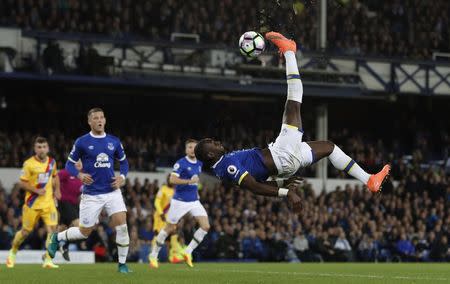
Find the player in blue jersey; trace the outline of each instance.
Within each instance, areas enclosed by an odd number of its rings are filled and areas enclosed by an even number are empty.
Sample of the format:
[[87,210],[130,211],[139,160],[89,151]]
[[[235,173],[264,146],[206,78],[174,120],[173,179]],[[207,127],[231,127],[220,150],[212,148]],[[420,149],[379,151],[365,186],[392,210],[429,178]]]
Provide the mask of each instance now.
[[157,235],[155,244],[149,257],[150,268],[158,268],[158,254],[165,241],[168,236],[176,231],[177,224],[182,217],[188,213],[192,215],[199,224],[200,228],[194,233],[193,238],[187,247],[182,253],[185,261],[188,266],[193,267],[192,260],[192,252],[202,241],[207,234],[210,226],[206,210],[200,202],[198,194],[198,187],[199,177],[202,167],[202,163],[196,159],[194,149],[198,141],[190,139],[185,142],[185,148],[186,156],[178,160],[174,166],[170,178],[170,183],[176,185],[175,189],[175,193],[171,200],[169,210],[167,214],[167,224]]
[[287,100],[285,106],[280,134],[274,142],[264,149],[251,149],[226,153],[220,141],[216,141],[209,138],[199,141],[195,149],[195,153],[198,159],[203,162],[204,167],[213,172],[218,178],[234,182],[241,187],[248,189],[256,194],[268,196],[287,196],[294,210],[299,213],[301,209],[301,200],[295,191],[297,183],[291,183],[291,179],[287,179],[287,182],[266,181],[269,176],[284,179],[291,177],[302,167],[308,166],[327,156],[335,168],[346,172],[366,184],[369,190],[373,192],[379,192],[383,183],[388,175],[391,167],[386,164],[378,174],[371,175],[364,171],[353,159],[348,156],[336,145],[329,141],[320,141],[302,142],[303,131],[300,110],[302,102],[303,88],[299,73],[295,55],[296,49],[296,43],[275,32],[266,33],[266,39],[275,44],[286,59],[286,70],[288,89]]
[[[127,227],[126,212],[127,211],[120,188],[124,183],[128,170],[128,164],[121,141],[116,137],[105,133],[105,127],[106,121],[103,110],[99,108],[93,108],[88,113],[88,124],[90,125],[91,131],[77,139],[70,153],[66,164],[66,168],[71,175],[77,177],[83,182],[84,186],[83,192],[81,197],[79,217],[80,226],[70,228],[57,234],[53,234],[48,249],[49,255],[53,258],[61,243],[87,239],[93,230],[98,220],[101,211],[105,209],[116,231],[116,241],[118,252],[118,271],[122,273],[126,273],[130,272],[126,264],[129,246],[129,236]],[[120,164],[120,175],[116,176],[114,172],[114,160],[118,160]],[[74,164],[80,159],[83,165],[83,172],[78,171]]]

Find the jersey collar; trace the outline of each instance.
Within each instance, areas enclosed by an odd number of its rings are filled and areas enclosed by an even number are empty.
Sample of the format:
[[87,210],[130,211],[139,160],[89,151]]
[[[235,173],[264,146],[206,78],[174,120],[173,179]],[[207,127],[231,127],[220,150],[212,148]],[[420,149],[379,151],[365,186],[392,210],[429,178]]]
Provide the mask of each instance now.
[[220,163],[224,156],[222,155],[218,161],[212,166],[213,169]]
[[39,159],[36,155],[34,155],[34,159],[40,163],[44,164],[45,163],[49,160],[49,159],[48,155],[44,161],[43,161]]
[[95,138],[102,138],[106,137],[106,133],[105,132],[101,135],[96,135],[91,132],[93,131],[89,132],[90,136],[94,137]]
[[188,162],[189,160],[189,162],[194,164],[197,163],[197,159],[192,159],[190,158],[186,155],[185,157]]

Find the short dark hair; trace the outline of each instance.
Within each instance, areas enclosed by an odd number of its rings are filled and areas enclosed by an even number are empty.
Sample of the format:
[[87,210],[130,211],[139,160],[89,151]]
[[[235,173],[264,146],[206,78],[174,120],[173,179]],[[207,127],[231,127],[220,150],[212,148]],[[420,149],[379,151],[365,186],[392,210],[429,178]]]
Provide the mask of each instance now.
[[190,138],[185,141],[185,145],[189,144],[190,143],[197,143],[199,142],[195,139]]
[[34,141],[33,145],[37,144],[48,143],[47,139],[46,138],[41,136],[37,136],[34,140]]
[[208,158],[206,144],[211,142],[210,141],[209,139],[203,139],[199,141],[198,142],[194,150],[196,158],[202,162],[204,167],[208,167],[212,166],[210,159]]
[[96,107],[94,108],[93,108],[89,110],[87,115],[88,117],[89,118],[92,113],[98,112],[102,112],[104,113],[103,109]]

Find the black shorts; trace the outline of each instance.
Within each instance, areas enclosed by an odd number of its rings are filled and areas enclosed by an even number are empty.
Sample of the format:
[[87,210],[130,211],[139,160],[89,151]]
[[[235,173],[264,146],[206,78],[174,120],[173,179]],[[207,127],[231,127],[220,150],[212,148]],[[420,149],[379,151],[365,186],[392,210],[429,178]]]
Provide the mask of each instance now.
[[71,226],[71,223],[75,220],[79,218],[79,206],[68,202],[59,202],[58,205],[58,209],[60,216],[60,223],[63,224],[67,226]]

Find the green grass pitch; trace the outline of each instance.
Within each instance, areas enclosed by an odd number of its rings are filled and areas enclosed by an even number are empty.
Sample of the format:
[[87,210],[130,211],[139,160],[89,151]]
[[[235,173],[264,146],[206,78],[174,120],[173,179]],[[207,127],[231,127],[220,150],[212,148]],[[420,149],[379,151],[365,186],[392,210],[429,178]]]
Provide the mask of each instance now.
[[32,283],[41,283],[50,284],[54,283],[75,284],[100,283],[192,283],[196,284],[211,283],[274,283],[278,284],[291,283],[347,283],[362,283],[366,284],[375,283],[450,283],[450,263],[438,264],[424,264],[420,263],[400,264],[381,264],[377,263],[367,264],[297,264],[275,263],[197,263],[194,268],[189,268],[183,264],[174,265],[162,263],[158,270],[150,270],[146,264],[129,264],[134,273],[123,275],[116,272],[118,267],[114,264],[70,265],[61,265],[59,269],[51,270],[44,270],[39,265],[19,264],[13,269],[7,269],[5,265],[0,266],[0,284],[13,283],[27,284]]

